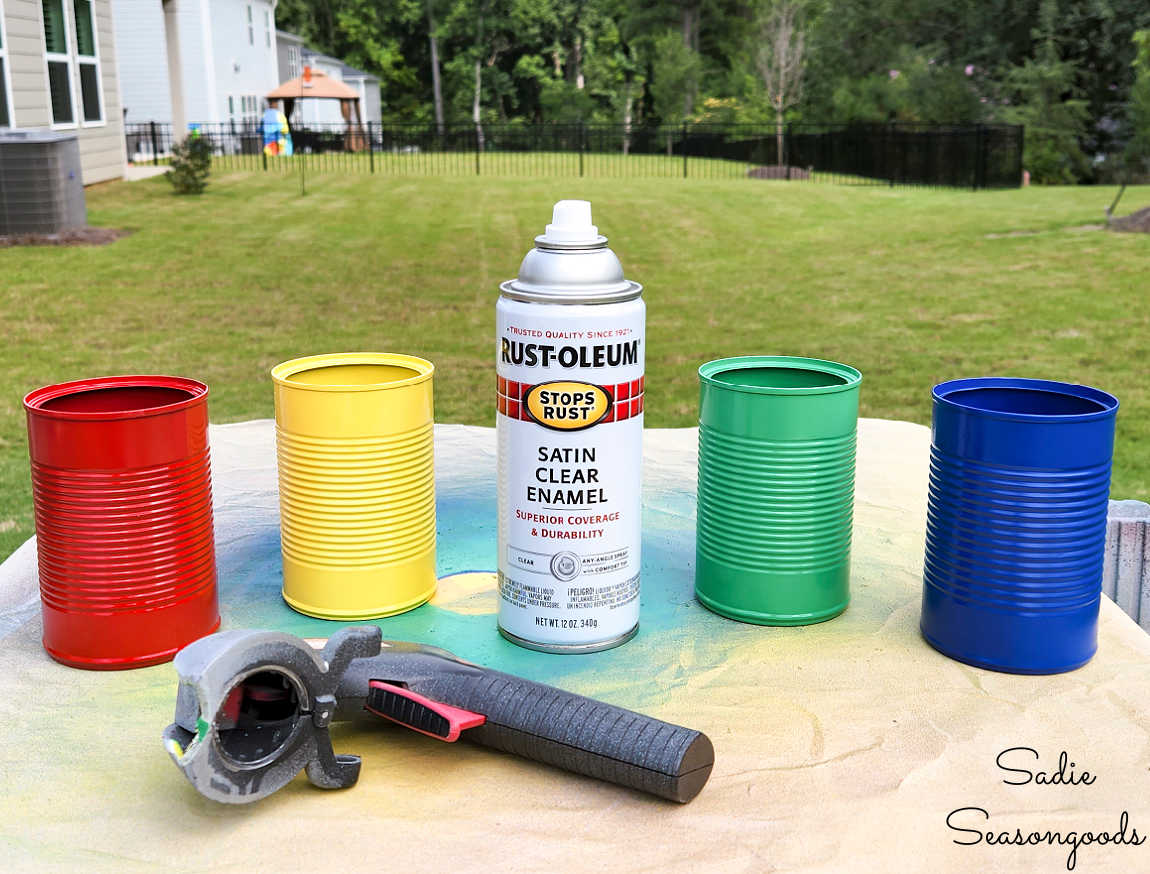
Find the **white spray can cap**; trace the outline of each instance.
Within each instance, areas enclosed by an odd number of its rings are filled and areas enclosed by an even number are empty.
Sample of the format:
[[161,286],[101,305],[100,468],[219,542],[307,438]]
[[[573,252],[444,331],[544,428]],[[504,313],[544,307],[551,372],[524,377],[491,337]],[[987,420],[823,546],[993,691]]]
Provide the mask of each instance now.
[[554,204],[552,222],[546,226],[545,234],[536,239],[544,244],[555,243],[569,245],[583,243],[589,245],[597,245],[601,239],[598,233],[598,229],[592,222],[591,203],[585,200],[561,200]]

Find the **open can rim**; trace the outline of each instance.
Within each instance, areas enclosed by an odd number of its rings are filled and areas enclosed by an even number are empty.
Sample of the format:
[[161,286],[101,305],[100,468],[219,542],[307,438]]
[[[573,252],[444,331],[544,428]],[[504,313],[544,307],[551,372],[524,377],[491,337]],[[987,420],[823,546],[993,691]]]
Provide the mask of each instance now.
[[[754,394],[791,396],[833,394],[856,389],[862,383],[862,375],[860,371],[848,365],[828,360],[793,356],[747,355],[712,360],[700,366],[698,372],[701,382],[721,390]],[[802,387],[780,387],[743,384],[721,381],[717,376],[734,371],[759,368],[774,368],[810,371],[835,377],[844,381],[829,385]]]
[[[936,385],[932,390],[932,398],[938,404],[972,416],[1018,422],[1039,423],[1080,423],[1113,417],[1120,406],[1118,398],[1105,391],[1086,385],[1031,378],[993,377],[978,377],[950,380]],[[977,389],[1006,389],[1062,395],[1096,404],[1098,409],[1081,412],[1055,413],[1032,413],[990,409],[962,402],[956,395]]]
[[[350,392],[387,390],[415,385],[431,379],[435,370],[433,362],[415,356],[397,353],[363,352],[348,352],[313,355],[288,360],[273,367],[270,373],[274,382],[278,385],[295,390],[338,392]],[[415,371],[413,376],[384,382],[360,384],[316,384],[296,381],[293,377],[308,371],[350,365],[378,365],[400,367]]]
[[[23,404],[26,411],[37,416],[67,421],[111,421],[140,418],[168,414],[192,407],[203,402],[210,392],[205,383],[190,378],[161,375],[118,375],[82,379],[49,385],[33,390],[24,397]],[[72,411],[47,408],[43,405],[55,400],[72,395],[117,388],[149,388],[172,389],[188,393],[188,397],[158,406],[104,411]]]

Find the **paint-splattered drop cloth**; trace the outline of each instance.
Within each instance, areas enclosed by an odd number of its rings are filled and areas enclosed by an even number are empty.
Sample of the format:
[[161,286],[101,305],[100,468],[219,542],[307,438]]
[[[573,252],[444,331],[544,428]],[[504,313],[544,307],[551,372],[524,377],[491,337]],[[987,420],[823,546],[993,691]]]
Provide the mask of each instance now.
[[[172,716],[176,679],[171,665],[116,673],[83,672],[56,665],[41,650],[32,542],[0,565],[0,870],[11,871],[464,871],[1008,871],[1065,870],[1068,846],[960,846],[977,834],[947,828],[950,811],[975,807],[951,818],[959,828],[1003,831],[1117,832],[1123,811],[1141,836],[1150,835],[1150,638],[1108,600],[1103,603],[1099,655],[1082,670],[1055,677],[1013,677],[965,667],[930,650],[918,633],[929,431],[904,422],[861,421],[851,607],[839,619],[807,628],[764,628],[732,622],[705,611],[693,598],[695,431],[648,431],[645,437],[643,590],[640,634],[623,648],[591,656],[553,656],[521,650],[499,638],[495,628],[495,443],[493,430],[455,426],[437,428],[439,570],[446,578],[432,604],[380,623],[386,636],[444,646],[469,660],[558,685],[708,732],[718,753],[713,779],[694,802],[682,807],[461,743],[451,746],[386,725],[372,733],[335,732],[336,750],[361,754],[365,764],[357,787],[337,793],[315,789],[303,778],[260,804],[239,808],[214,805],[198,796],[166,756],[159,735]],[[339,625],[296,615],[281,600],[273,423],[258,421],[211,429],[223,628],[272,627],[307,636],[325,636]],[[1142,846],[1081,846],[1075,871],[1150,871],[1150,843]],[[1088,786],[1006,785],[1038,770],[1055,771],[1062,751],[1096,780]]]

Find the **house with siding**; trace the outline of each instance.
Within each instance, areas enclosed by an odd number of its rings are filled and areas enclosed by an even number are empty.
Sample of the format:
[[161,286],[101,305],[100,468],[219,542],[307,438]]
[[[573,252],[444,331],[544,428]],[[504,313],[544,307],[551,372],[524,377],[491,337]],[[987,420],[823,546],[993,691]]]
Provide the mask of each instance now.
[[111,0],[0,0],[0,127],[36,128],[75,132],[78,137],[83,180],[86,185],[123,176],[125,164],[125,148],[112,17]]
[[176,135],[188,130],[188,124],[257,121],[263,109],[263,96],[279,84],[273,0],[110,0],[114,12],[116,45],[122,61],[120,85],[127,123],[170,122]]

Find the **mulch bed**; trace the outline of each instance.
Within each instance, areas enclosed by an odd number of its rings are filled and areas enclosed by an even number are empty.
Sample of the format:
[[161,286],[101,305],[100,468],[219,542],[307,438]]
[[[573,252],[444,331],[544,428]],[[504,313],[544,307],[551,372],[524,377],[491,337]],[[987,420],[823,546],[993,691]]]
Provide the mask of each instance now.
[[1120,218],[1111,218],[1108,223],[1108,229],[1116,231],[1150,233],[1150,206]]
[[810,179],[810,172],[807,168],[771,165],[756,167],[748,170],[748,178],[775,180],[784,180],[801,181]]
[[90,246],[106,245],[132,233],[132,230],[108,228],[85,227],[54,234],[0,235],[0,248],[23,246]]

